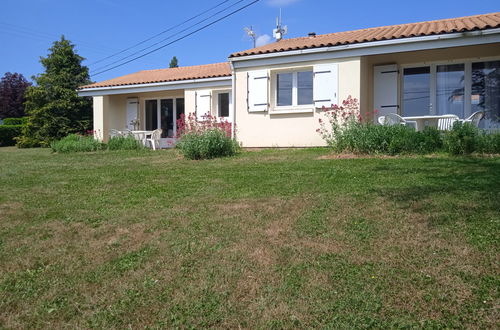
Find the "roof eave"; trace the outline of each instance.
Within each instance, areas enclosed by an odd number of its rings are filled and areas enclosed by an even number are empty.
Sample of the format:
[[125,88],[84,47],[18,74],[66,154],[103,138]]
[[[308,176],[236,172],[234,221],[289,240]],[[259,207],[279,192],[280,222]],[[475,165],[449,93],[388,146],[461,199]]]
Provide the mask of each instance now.
[[402,45],[429,41],[448,40],[494,35],[500,34],[500,28],[492,28],[494,29],[477,30],[473,31],[439,34],[424,36],[410,37],[358,43],[354,43],[342,45],[310,48],[305,47],[300,49],[284,51],[276,51],[258,54],[233,56],[233,54],[228,58],[230,62],[238,62],[268,58],[297,55],[330,52],[334,52],[346,50],[364,49],[382,46],[395,45]]
[[231,85],[231,75],[225,76],[206,78],[199,78],[195,79],[171,81],[154,83],[136,84],[109,86],[97,87],[78,89],[77,91],[79,96],[97,96],[119,94],[139,93],[148,92],[169,90],[193,88],[212,86],[220,86]]

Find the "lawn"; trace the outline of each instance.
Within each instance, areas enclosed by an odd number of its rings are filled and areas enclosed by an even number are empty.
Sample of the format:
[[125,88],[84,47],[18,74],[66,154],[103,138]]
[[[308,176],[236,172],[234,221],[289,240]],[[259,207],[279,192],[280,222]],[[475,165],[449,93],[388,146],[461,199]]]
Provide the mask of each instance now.
[[445,327],[495,328],[499,324],[500,250],[500,158],[451,158],[447,156],[349,159],[331,159],[326,149],[246,151],[234,158],[205,161],[182,160],[175,151],[102,152],[83,154],[54,154],[45,149],[0,148],[0,328],[73,328],[78,327],[113,328],[172,327],[263,328],[330,327],[334,328]]

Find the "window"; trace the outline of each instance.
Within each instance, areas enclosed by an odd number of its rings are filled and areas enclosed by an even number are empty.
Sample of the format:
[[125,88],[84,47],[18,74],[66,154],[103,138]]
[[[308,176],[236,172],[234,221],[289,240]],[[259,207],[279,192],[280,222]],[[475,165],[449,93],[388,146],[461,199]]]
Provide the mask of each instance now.
[[465,61],[461,63],[447,64],[433,64],[421,67],[404,68],[402,79],[402,114],[408,116],[454,114],[462,118],[468,117],[472,113],[480,110],[485,111],[485,116],[480,125],[484,128],[489,129],[500,128],[500,60],[480,62]]
[[422,114],[424,112],[429,110],[430,102],[430,67],[418,67],[416,68],[408,68],[403,70],[403,83],[404,87],[403,92],[403,102],[404,114],[407,116],[414,116]]
[[298,72],[277,73],[276,77],[276,106],[280,107],[285,106],[292,106],[309,105],[313,104],[313,71],[302,71]]
[[225,92],[226,93],[220,93],[219,92],[217,101],[218,103],[218,117],[229,117],[229,93]]

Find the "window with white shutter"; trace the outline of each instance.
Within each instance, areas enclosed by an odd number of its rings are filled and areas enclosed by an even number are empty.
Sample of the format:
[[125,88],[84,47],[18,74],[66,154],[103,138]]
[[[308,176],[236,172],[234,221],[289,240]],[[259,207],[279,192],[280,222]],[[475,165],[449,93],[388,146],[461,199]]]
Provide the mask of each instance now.
[[268,110],[268,83],[269,79],[267,70],[260,70],[258,71],[252,71],[248,73],[248,82],[247,86],[248,90],[248,112],[260,112]]
[[209,90],[201,90],[196,92],[196,115],[198,120],[204,120],[204,116],[209,115],[210,115],[211,109],[211,91]]
[[316,108],[320,108],[324,106],[329,107],[333,104],[338,104],[338,64],[319,64],[314,66],[313,79],[313,98],[314,104]]

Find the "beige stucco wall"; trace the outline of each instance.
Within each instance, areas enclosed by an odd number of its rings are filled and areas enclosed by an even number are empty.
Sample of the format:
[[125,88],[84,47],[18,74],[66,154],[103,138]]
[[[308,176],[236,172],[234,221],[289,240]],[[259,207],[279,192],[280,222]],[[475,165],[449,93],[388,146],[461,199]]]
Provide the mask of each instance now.
[[[236,94],[235,98],[236,106],[236,138],[245,147],[299,147],[324,146],[325,143],[316,131],[319,126],[319,118],[324,119],[323,110],[317,109],[309,113],[272,114],[272,110],[265,112],[248,112],[247,107],[247,70],[237,70],[236,75]],[[288,68],[292,69],[306,67],[322,63],[338,63],[338,97],[339,103],[350,95],[359,99],[361,95],[360,73],[361,69],[361,58],[350,58],[302,63],[295,63],[265,67],[252,68],[252,70],[268,69],[272,70]],[[273,93],[271,93],[270,104],[274,104]]]

